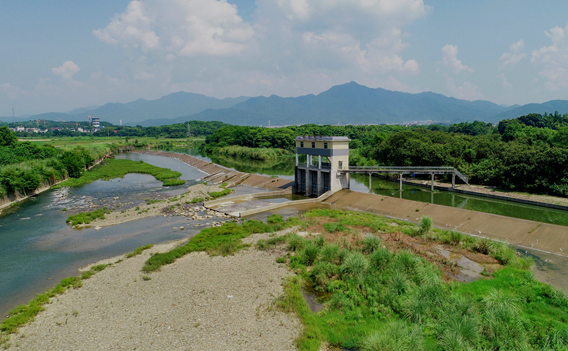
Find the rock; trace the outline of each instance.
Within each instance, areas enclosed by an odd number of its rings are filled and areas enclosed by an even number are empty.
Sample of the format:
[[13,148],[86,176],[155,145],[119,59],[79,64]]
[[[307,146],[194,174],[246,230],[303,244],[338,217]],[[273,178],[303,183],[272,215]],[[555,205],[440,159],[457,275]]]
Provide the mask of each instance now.
[[100,226],[96,226],[94,229],[98,231],[99,230],[102,228]]

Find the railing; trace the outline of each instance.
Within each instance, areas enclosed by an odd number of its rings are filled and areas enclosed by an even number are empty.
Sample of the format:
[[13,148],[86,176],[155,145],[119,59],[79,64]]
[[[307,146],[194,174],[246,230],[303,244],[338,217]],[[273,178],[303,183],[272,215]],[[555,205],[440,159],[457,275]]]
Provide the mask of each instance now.
[[423,167],[401,166],[348,166],[344,167],[338,167],[338,170],[351,171],[375,172],[378,173],[384,172],[389,173],[416,173],[420,174],[427,173],[452,173],[456,175],[463,181],[468,184],[469,177],[466,175],[464,175],[456,169],[452,167]]

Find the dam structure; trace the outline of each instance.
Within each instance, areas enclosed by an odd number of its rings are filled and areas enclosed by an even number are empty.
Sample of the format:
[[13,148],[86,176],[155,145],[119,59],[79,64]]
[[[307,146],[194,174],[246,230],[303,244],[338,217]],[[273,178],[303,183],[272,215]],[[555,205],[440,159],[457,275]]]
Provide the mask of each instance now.
[[[401,166],[349,166],[349,138],[342,136],[299,136],[295,138],[296,146],[295,180],[292,191],[297,194],[308,196],[320,196],[330,190],[332,194],[340,190],[350,188],[350,173],[364,173],[369,175],[369,189],[371,186],[372,174],[395,174],[399,176],[400,184],[400,190],[402,193],[403,174],[431,175],[431,190],[434,191],[434,175],[452,175],[452,189],[455,188],[456,176],[468,185],[469,178],[452,167],[423,167]],[[302,162],[299,161],[302,156]]]

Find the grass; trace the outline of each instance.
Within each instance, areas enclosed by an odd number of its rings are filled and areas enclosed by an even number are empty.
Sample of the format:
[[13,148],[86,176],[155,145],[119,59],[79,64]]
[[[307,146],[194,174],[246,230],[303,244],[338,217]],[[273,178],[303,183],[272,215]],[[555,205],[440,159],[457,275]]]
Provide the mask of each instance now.
[[130,258],[136,256],[140,254],[144,251],[153,247],[153,244],[147,244],[147,245],[140,247],[139,247],[135,249],[131,252],[126,254],[125,258]]
[[70,223],[73,226],[84,224],[89,224],[93,221],[98,218],[103,219],[105,218],[105,214],[109,214],[111,212],[105,208],[89,212],[82,212],[75,215],[72,215],[67,218],[66,223]]
[[65,278],[53,288],[47,290],[43,293],[38,295],[26,305],[21,305],[8,312],[8,317],[2,320],[0,324],[0,344],[5,346],[9,339],[10,335],[16,333],[20,327],[33,320],[38,313],[44,310],[44,305],[50,303],[50,299],[63,293],[67,290],[73,288],[78,288],[82,286],[82,280],[88,279],[93,275],[105,269],[108,265],[97,265],[92,267],[89,271],[85,272],[80,276],[69,277]]
[[178,179],[182,173],[165,168],[158,167],[141,161],[135,161],[124,159],[108,159],[98,166],[87,172],[83,172],[79,178],[71,178],[59,184],[62,188],[63,186],[74,187],[84,185],[100,179],[107,180],[118,178],[122,178],[127,174],[132,173],[145,174],[149,174],[153,176],[158,180],[162,181],[164,186],[171,186],[185,184],[185,181]]
[[223,189],[222,191],[216,192],[210,192],[209,194],[212,198],[216,198],[224,196],[229,194],[234,190],[228,189]]
[[[333,243],[319,238],[310,240],[294,235],[288,235],[289,265],[298,275],[285,283],[285,294],[277,303],[284,310],[297,312],[304,325],[304,332],[297,341],[299,350],[319,350],[319,341],[327,341],[331,346],[347,349],[372,350],[568,350],[568,302],[564,293],[536,280],[530,270],[530,260],[519,256],[505,244],[431,228],[427,219],[419,226],[366,213],[321,209],[314,209],[305,214],[305,220],[315,225],[321,217],[333,221],[335,228],[327,234],[330,238],[337,238],[338,228],[343,227],[343,239]],[[403,232],[429,241],[442,242],[475,252],[480,248],[500,261],[505,267],[472,283],[446,282],[438,265],[394,243],[385,246],[380,236]],[[302,298],[300,281],[317,292],[325,302],[326,307],[320,313],[310,313]],[[356,238],[348,232],[356,229],[376,233]]]
[[283,221],[278,223],[272,224],[252,220],[246,221],[241,225],[231,222],[225,223],[221,226],[208,228],[203,230],[198,234],[189,240],[187,244],[172,250],[166,253],[159,253],[154,255],[147,260],[142,271],[149,272],[160,269],[162,266],[173,263],[176,259],[192,252],[204,251],[211,255],[230,255],[247,246],[240,240],[254,233],[265,233],[278,231],[295,225],[299,220],[292,218],[285,222]]

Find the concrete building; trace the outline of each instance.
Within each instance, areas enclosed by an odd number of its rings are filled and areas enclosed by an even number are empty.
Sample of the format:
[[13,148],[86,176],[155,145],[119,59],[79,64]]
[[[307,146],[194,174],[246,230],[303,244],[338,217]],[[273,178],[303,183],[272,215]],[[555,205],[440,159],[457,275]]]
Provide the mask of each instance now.
[[92,120],[92,126],[97,129],[100,128],[100,118],[96,117],[93,117]]
[[349,173],[341,171],[349,169],[349,143],[350,139],[346,137],[330,136],[300,136],[295,139],[296,143],[296,159],[294,193],[302,194],[308,196],[314,195],[319,196],[330,190],[334,191],[349,188]]

